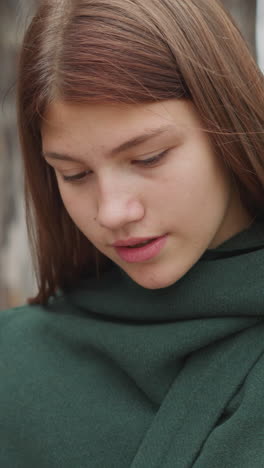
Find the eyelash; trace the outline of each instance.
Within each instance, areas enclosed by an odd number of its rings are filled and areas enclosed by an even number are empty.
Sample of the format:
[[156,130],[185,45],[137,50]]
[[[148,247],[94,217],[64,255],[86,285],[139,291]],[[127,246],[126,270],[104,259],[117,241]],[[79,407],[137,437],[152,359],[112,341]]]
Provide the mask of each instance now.
[[[155,156],[152,157],[145,160],[137,160],[133,162],[137,164],[144,167],[149,167],[153,166],[158,163],[161,159],[163,159],[169,151],[169,149],[168,149],[164,151]],[[82,182],[84,178],[90,174],[90,171],[84,171],[75,175],[70,176],[66,176],[64,174],[62,177],[65,182],[71,183],[75,183]]]

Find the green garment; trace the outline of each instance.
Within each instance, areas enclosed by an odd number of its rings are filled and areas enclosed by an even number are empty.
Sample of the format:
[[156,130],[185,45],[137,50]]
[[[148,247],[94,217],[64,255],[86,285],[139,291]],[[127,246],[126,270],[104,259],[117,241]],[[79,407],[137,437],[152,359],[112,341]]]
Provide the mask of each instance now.
[[147,290],[133,282],[120,268],[114,265],[100,280],[86,278],[81,281],[78,290],[69,291],[51,301],[47,307],[25,306],[0,313],[0,468],[264,468],[264,222],[255,222],[250,228],[228,240],[216,249],[208,250],[186,275],[170,287],[157,290]]

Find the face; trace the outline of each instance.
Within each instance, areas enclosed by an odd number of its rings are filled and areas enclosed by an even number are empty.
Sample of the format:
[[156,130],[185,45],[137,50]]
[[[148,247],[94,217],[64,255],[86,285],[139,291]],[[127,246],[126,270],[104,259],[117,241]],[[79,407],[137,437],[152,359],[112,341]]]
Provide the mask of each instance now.
[[[66,103],[58,101],[51,104],[46,113],[42,128],[43,153],[46,160],[54,169],[62,199],[66,209],[74,222],[87,238],[98,250],[117,264],[136,282],[146,288],[152,289],[168,287],[182,277],[198,260],[206,249],[215,247],[247,226],[250,220],[249,215],[241,204],[238,194],[225,167],[215,156],[208,135],[203,131],[199,116],[191,102],[173,99],[157,103],[135,105],[119,104],[84,104]],[[141,243],[146,239],[153,239],[143,247],[128,247],[131,242]],[[121,241],[127,246],[117,247],[112,245]]]

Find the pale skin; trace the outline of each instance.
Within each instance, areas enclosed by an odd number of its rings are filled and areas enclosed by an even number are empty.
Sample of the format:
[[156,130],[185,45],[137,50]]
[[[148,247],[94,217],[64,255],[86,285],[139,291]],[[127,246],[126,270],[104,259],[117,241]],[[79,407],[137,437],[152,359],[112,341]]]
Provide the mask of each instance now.
[[[248,226],[252,218],[242,204],[237,189],[224,165],[215,156],[208,134],[202,131],[199,116],[191,102],[173,99],[157,103],[136,105],[116,104],[80,104],[55,101],[48,107],[42,127],[43,154],[46,160],[55,170],[59,188],[64,205],[73,221],[95,247],[119,266],[138,284],[149,289],[164,288],[176,282],[194,265],[206,250],[216,247]],[[167,243],[155,258],[143,262],[129,263],[121,259],[111,244],[118,240],[133,237],[157,237],[168,233]],[[151,129],[156,129],[166,126],[171,128],[145,142],[110,156],[113,148]],[[143,161],[158,155],[165,150],[169,150],[163,157],[149,165],[144,165]],[[71,156],[73,161],[52,157],[51,153]],[[78,176],[77,180],[65,181],[65,177]]]

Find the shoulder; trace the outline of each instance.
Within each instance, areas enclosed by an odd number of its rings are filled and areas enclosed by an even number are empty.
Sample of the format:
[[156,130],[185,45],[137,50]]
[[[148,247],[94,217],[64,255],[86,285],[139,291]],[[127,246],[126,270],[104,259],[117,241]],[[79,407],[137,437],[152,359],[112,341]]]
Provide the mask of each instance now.
[[44,310],[41,306],[33,305],[35,306],[27,305],[22,306],[6,310],[0,312],[0,347],[3,351],[3,347],[8,344],[10,340],[16,342],[29,333],[32,328],[38,327],[45,318],[45,314]]
[[38,372],[51,372],[55,365],[62,365],[68,352],[71,352],[74,347],[78,347],[79,335],[84,328],[84,323],[86,320],[86,315],[81,313],[77,308],[70,304],[66,297],[62,296],[53,299],[49,301],[48,305],[26,305],[10,309],[4,311],[0,311],[0,381],[4,376],[7,380],[19,375],[25,381],[26,376],[32,376]]
[[0,378],[1,382],[0,391],[0,404],[2,415],[6,412],[9,412],[15,402],[20,400],[20,392],[24,393],[23,389],[30,388],[34,373],[38,365],[39,355],[42,353],[44,332],[46,318],[46,314],[41,306],[22,306],[0,312]]
[[[26,305],[6,310],[0,312],[0,378],[2,380],[3,372],[10,373],[12,368],[20,369],[21,371],[31,372],[32,367],[31,364],[44,357],[49,349],[53,347],[53,344],[56,340],[56,329],[59,329],[61,323],[66,321],[64,319],[67,314],[67,306],[58,304],[54,307],[50,306],[32,305]],[[69,313],[68,321],[72,318]]]
[[0,379],[7,378],[13,374],[12,368],[19,375],[20,371],[22,376],[25,370],[30,368],[29,364],[35,359],[45,341],[45,330],[48,324],[48,315],[43,307],[35,305],[33,306],[25,305],[0,312]]
[[26,344],[34,337],[34,333],[39,334],[48,322],[49,318],[46,308],[40,305],[25,305],[22,306],[6,310],[0,312],[0,349],[2,351],[11,344],[15,344],[19,345],[20,342]]
[[15,411],[18,421],[24,413],[27,399],[29,408],[34,398],[37,403],[41,394],[49,391],[50,382],[63,373],[65,358],[70,347],[69,343],[71,336],[71,331],[76,318],[58,307],[53,308],[35,305],[31,306],[28,305],[7,310],[0,312],[0,409],[1,415],[5,414],[8,421],[10,411]]

